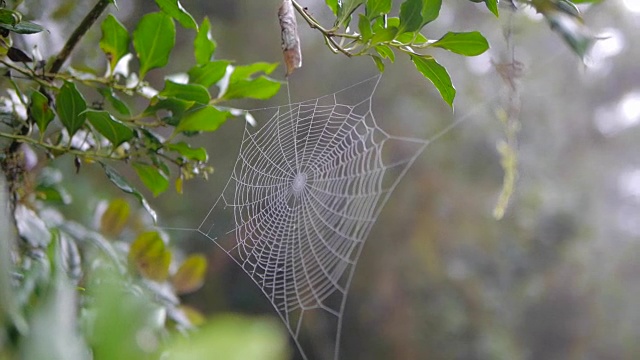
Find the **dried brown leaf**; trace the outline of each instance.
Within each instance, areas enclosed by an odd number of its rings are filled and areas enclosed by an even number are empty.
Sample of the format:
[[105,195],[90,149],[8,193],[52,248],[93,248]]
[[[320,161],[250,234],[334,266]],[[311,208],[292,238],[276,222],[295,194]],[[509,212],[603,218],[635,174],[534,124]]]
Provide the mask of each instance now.
[[302,67],[302,58],[300,46],[300,41],[297,28],[297,24],[294,7],[291,0],[283,0],[282,4],[279,9],[278,14],[281,30],[282,46],[286,68],[286,75],[287,77],[296,69]]

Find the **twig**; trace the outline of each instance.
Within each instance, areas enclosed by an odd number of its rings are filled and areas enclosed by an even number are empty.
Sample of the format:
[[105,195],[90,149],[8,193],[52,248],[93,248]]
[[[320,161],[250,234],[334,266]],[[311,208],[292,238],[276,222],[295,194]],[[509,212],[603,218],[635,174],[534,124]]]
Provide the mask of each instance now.
[[61,67],[68,58],[75,47],[80,40],[88,30],[95,22],[110,3],[112,1],[106,0],[98,0],[98,2],[85,17],[71,35],[64,46],[56,57],[49,71],[54,74],[60,71]]
[[340,38],[359,39],[360,36],[351,34],[343,33],[336,33],[336,29],[327,29],[322,26],[315,18],[308,13],[308,11],[294,0],[292,0],[292,3],[297,12],[299,13],[312,29],[316,29],[323,34],[325,41],[330,48],[334,53],[340,52],[349,57],[355,56],[350,52],[338,44],[334,39],[336,37]]

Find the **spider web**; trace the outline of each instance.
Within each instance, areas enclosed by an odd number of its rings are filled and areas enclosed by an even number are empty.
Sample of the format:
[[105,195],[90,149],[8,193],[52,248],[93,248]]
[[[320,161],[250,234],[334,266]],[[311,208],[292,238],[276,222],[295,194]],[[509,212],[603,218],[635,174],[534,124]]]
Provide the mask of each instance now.
[[271,118],[257,129],[246,124],[239,153],[230,178],[222,193],[197,230],[221,247],[253,280],[272,304],[286,326],[304,358],[308,358],[301,340],[305,321],[322,317],[323,324],[336,336],[324,346],[330,348],[328,357],[338,358],[341,328],[347,295],[355,268],[365,241],[385,203],[407,170],[429,143],[425,140],[391,136],[377,125],[371,110],[372,96],[381,77],[377,76],[343,90],[315,99],[273,108]]

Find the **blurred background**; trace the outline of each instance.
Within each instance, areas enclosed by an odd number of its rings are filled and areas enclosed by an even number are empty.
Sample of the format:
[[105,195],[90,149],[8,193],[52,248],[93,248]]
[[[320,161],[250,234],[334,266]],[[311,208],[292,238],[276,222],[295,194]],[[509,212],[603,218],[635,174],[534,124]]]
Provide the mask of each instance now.
[[[427,81],[417,73],[408,58],[399,57],[385,72],[373,97],[374,113],[379,125],[391,134],[429,139],[456,120],[461,122],[426,149],[397,188],[368,238],[355,273],[344,316],[341,357],[347,359],[640,359],[640,176],[640,66],[640,38],[640,2],[636,0],[609,0],[582,8],[588,26],[601,38],[584,65],[538,15],[526,8],[513,15],[504,7],[499,21],[482,6],[465,0],[446,0],[438,20],[426,27],[426,37],[438,38],[448,31],[481,30],[493,47],[482,56],[467,59],[434,49],[434,55],[448,70],[458,91],[453,113]],[[277,17],[279,1],[185,0],[181,2],[200,22],[205,14],[211,19],[217,59],[232,59],[241,64],[259,61],[281,62],[280,33]],[[169,193],[152,200],[160,215],[160,226],[197,228],[215,202],[231,172],[242,139],[243,119],[233,119],[216,132],[199,137],[195,143],[208,146],[214,172],[208,181],[197,179],[186,184],[184,195]],[[188,252],[202,251],[210,258],[209,272],[204,288],[183,300],[208,315],[229,311],[276,316],[269,303],[249,278],[211,242],[194,232],[170,232],[175,245]],[[304,65],[290,77],[291,101],[301,101],[334,92],[378,73],[370,58],[349,58],[331,53],[320,36],[299,20]],[[511,32],[510,43],[523,70],[515,85],[520,94],[518,145],[519,177],[504,219],[496,220],[492,214],[502,188],[503,171],[496,145],[505,138],[505,129],[497,114],[509,105],[509,86],[498,73],[495,66],[513,60],[504,32]],[[55,53],[66,35],[94,3],[40,0],[29,6],[28,14],[52,32],[31,38],[45,57]],[[72,206],[77,218],[88,220],[97,200],[119,194],[97,169],[83,168],[84,176],[73,177],[73,191],[89,200]],[[131,29],[142,14],[156,9],[152,1],[119,1],[114,14]],[[171,63],[182,70],[191,62],[192,34],[182,31]],[[306,330],[312,340],[306,346],[311,359],[321,356],[328,332],[312,325]],[[332,16],[323,1],[299,0],[327,26]],[[278,105],[289,102],[285,88],[271,101],[235,104],[243,109]],[[104,63],[99,47],[85,47],[73,56]],[[100,36],[98,27],[82,41],[97,43]],[[150,81],[160,88],[162,74],[151,73]],[[57,160],[60,167],[72,169],[72,158]],[[275,76],[284,80],[283,66]]]

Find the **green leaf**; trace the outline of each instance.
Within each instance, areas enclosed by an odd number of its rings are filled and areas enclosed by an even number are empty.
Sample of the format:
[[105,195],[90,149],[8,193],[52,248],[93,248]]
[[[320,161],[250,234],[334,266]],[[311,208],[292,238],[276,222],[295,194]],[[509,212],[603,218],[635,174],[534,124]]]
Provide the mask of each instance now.
[[352,13],[366,1],[364,0],[343,0],[342,5],[338,9],[338,25],[344,25],[345,27],[349,25],[351,18]]
[[140,234],[130,246],[128,257],[130,262],[134,264],[142,276],[151,280],[159,281],[163,281],[168,277],[171,260],[171,252],[167,250],[163,240],[157,232],[153,231]]
[[110,65],[110,72],[114,69],[119,60],[127,53],[130,40],[129,33],[125,27],[110,13],[101,24],[102,37],[99,43],[100,47],[106,55]]
[[442,48],[461,55],[470,56],[477,56],[489,49],[489,44],[482,34],[476,31],[471,32],[462,32],[464,33],[449,32],[440,39],[431,45],[433,46]]
[[379,30],[376,31],[371,39],[371,43],[373,44],[377,44],[390,41],[394,39],[398,33],[398,28],[396,27],[390,27],[388,28],[383,28]]
[[362,37],[362,42],[365,43],[373,36],[373,33],[370,20],[365,16],[363,14],[359,14],[359,19],[358,28],[360,33]]
[[421,27],[435,20],[439,16],[439,12],[442,4],[442,0],[423,0],[423,6],[421,14],[422,16],[422,23]]
[[127,223],[130,213],[130,207],[128,202],[124,199],[120,198],[116,198],[110,202],[105,211],[102,215],[100,221],[100,232],[107,236],[114,237],[119,236]]
[[132,165],[137,174],[145,186],[156,196],[167,190],[169,183],[167,176],[156,167],[154,166],[142,163],[133,163]]
[[64,82],[56,99],[56,110],[62,123],[68,131],[71,138],[83,125],[86,119],[84,112],[87,108],[86,103],[82,95],[77,89],[75,84],[70,82]]
[[499,17],[498,2],[498,0],[484,0],[487,8],[497,17]]
[[211,354],[215,354],[215,359],[247,359],[274,360],[291,359],[291,354],[286,331],[280,322],[275,319],[267,317],[243,316],[232,314],[224,314],[213,318],[188,337],[184,336],[175,336],[170,339],[164,349],[167,356],[162,360],[181,360],[208,359],[212,358]]
[[376,52],[383,58],[387,58],[393,63],[395,60],[395,55],[393,51],[389,46],[385,45],[379,45],[375,47]]
[[416,31],[420,29],[423,23],[423,19],[421,14],[423,6],[423,0],[407,0],[401,5],[400,16],[400,23],[398,31],[398,34],[401,34],[405,32],[412,32]]
[[170,112],[171,116],[162,119],[163,121],[172,126],[176,126],[179,122],[183,115],[188,109],[192,108],[195,103],[194,101],[190,101],[174,98],[160,99],[157,97],[152,99],[151,103],[143,113],[144,116],[153,116],[160,110],[166,110]]
[[20,22],[22,17],[20,13],[9,9],[4,8],[0,8],[0,23],[5,24],[12,25],[12,26]]
[[338,15],[340,7],[341,2],[340,4],[339,0],[325,0],[325,1],[327,5],[336,16]]
[[392,7],[392,0],[366,0],[366,17],[371,20],[381,15],[386,14],[390,12]]
[[173,276],[171,281],[174,288],[178,294],[183,294],[190,293],[199,289],[204,282],[207,266],[207,260],[205,256],[198,254],[187,257]]
[[54,119],[55,115],[49,105],[47,97],[38,91],[34,91],[31,93],[30,106],[30,113],[37,125],[40,133],[44,133],[49,123]]
[[261,72],[267,75],[272,73],[279,65],[279,63],[256,62],[248,65],[236,66],[229,80],[230,83],[240,80],[250,79],[252,75],[256,74]]
[[596,41],[596,39],[580,19],[561,11],[551,10],[550,11],[543,13],[553,30],[561,35],[565,42],[570,46],[573,51],[583,59],[588,51]]
[[184,142],[180,142],[176,143],[166,144],[167,149],[174,151],[178,153],[185,158],[196,161],[205,162],[208,160],[208,155],[206,149],[202,147],[196,148],[191,148],[190,145]]
[[164,12],[172,17],[178,21],[184,28],[198,29],[198,26],[191,14],[184,9],[178,0],[155,0],[158,5]]
[[140,62],[140,79],[143,79],[148,71],[152,69],[165,66],[168,61],[170,53],[175,44],[175,26],[171,17],[163,13],[150,13],[143,16],[136,28],[133,34],[133,43]]
[[384,72],[385,68],[384,62],[382,58],[378,56],[374,55],[370,55],[378,69],[381,73]]
[[261,75],[260,77],[252,80],[242,80],[230,83],[226,91],[223,95],[222,98],[226,100],[241,98],[249,98],[262,100],[270,98],[279,92],[281,83]]
[[210,62],[211,58],[214,53],[216,48],[216,44],[211,35],[211,25],[209,20],[206,15],[196,35],[194,42],[194,54],[196,61],[197,65],[204,65]]
[[123,143],[133,138],[134,134],[131,129],[111,116],[108,111],[87,110],[85,113],[91,125],[102,135],[112,143],[114,147],[117,147]]
[[152,218],[155,224],[157,221],[157,214],[151,207],[143,195],[129,184],[129,182],[123,177],[113,168],[101,162],[100,163],[104,170],[107,177],[113,184],[126,193],[132,194],[134,196],[138,199],[141,205],[145,208]]
[[232,115],[228,112],[219,110],[212,106],[206,106],[187,112],[176,127],[175,132],[206,131],[214,131]]
[[102,94],[104,98],[108,100],[111,105],[117,112],[121,114],[130,116],[132,114],[130,109],[126,103],[119,98],[111,87],[98,88],[98,91]]
[[28,21],[21,21],[20,23],[13,25],[8,24],[0,23],[0,28],[1,28],[20,34],[33,34],[41,32],[45,30],[42,26]]
[[418,70],[423,76],[431,81],[440,93],[444,101],[453,108],[453,101],[455,97],[456,91],[452,84],[451,79],[445,68],[436,62],[436,60],[429,56],[422,56],[411,54],[411,59]]
[[208,88],[223,78],[226,72],[227,67],[230,63],[227,61],[214,61],[203,64],[195,66],[188,71],[189,78],[189,82],[199,84],[204,86]]
[[193,101],[202,104],[207,104],[211,100],[209,92],[203,85],[197,84],[181,84],[173,82],[169,80],[165,80],[165,87],[158,95],[162,97],[171,98],[176,98],[189,101]]

